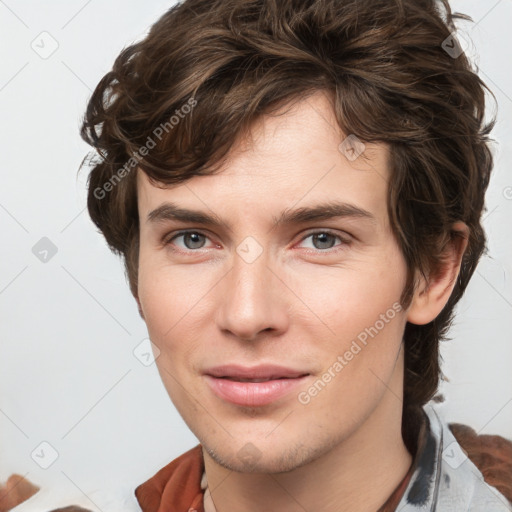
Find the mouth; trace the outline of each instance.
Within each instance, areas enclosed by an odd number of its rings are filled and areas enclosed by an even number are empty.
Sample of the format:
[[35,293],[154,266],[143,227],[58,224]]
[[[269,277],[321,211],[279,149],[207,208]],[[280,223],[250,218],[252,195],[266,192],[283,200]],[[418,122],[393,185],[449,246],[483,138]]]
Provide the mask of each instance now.
[[211,368],[204,372],[204,377],[212,392],[220,399],[235,405],[246,407],[259,407],[273,403],[290,395],[292,391],[301,385],[310,376],[309,372],[291,369],[274,365],[262,365],[255,367],[244,367],[236,365],[225,365],[219,367]]
[[[299,378],[297,377],[283,377],[275,376],[267,378],[242,378],[223,376],[225,377],[217,377],[220,378],[230,380],[237,382],[251,382],[255,383],[266,382],[276,380],[295,378]],[[306,375],[308,374],[303,374]]]

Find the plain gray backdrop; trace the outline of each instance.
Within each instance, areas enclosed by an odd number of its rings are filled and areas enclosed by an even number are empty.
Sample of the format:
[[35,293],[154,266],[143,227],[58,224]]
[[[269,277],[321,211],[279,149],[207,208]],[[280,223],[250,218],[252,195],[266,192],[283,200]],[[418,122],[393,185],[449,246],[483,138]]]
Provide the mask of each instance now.
[[[51,0],[47,2],[0,0],[1,68],[0,74],[1,148],[0,226],[2,234],[0,276],[0,481],[16,471],[41,486],[80,488],[114,485],[120,479],[136,486],[181,453],[198,443],[168,399],[154,364],[146,366],[133,353],[148,335],[125,280],[121,260],[112,255],[86,213],[85,172],[76,173],[89,148],[79,137],[79,126],[89,95],[123,48],[144,36],[151,24],[173,4],[160,0],[144,2],[113,0]],[[451,334],[453,340],[442,345],[443,371],[451,381],[440,386],[447,399],[442,406],[447,419],[471,425],[479,433],[499,434],[512,438],[512,172],[512,74],[510,68],[512,1],[452,1],[453,9],[469,14],[476,23],[458,25],[471,43],[467,50],[479,67],[481,76],[496,95],[499,120],[494,132],[496,163],[488,195],[484,224],[489,238],[489,255],[483,258],[461,303]],[[489,102],[489,116],[496,106]]]

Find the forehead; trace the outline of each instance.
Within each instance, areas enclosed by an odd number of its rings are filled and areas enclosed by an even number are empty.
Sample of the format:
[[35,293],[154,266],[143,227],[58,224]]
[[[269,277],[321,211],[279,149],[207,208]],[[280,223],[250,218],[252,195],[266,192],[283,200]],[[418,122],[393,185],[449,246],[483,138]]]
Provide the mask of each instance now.
[[356,151],[365,150],[360,156],[354,159],[354,153],[347,153],[359,140],[352,135],[343,133],[337,124],[328,95],[319,92],[294,104],[288,111],[280,115],[260,117],[251,127],[250,138],[238,141],[233,147],[226,161],[216,174],[207,176],[197,176],[179,184],[161,188],[154,186],[142,170],[137,172],[139,208],[142,217],[167,200],[182,201],[184,206],[220,209],[237,204],[239,214],[250,213],[255,215],[255,209],[263,216],[262,205],[265,211],[274,213],[294,204],[303,205],[333,199],[359,204],[362,208],[372,211],[376,217],[387,216],[386,201],[388,174],[388,147],[383,144],[367,144],[355,147]]

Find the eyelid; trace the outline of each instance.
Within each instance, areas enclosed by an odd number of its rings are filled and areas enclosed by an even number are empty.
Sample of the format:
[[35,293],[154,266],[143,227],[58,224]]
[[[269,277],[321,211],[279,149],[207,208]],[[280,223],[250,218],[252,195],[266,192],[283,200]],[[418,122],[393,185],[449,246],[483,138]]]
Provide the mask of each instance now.
[[[346,246],[352,242],[353,237],[344,231],[344,235],[342,235],[337,231],[327,228],[310,228],[307,233],[305,233],[299,241],[299,243],[313,235],[318,234],[328,234],[340,239],[342,243],[337,246],[323,250],[319,249],[310,249],[310,251],[321,254],[323,253],[328,254]],[[181,236],[192,233],[200,234],[206,238],[210,239],[209,235],[200,229],[186,229],[177,232],[165,235],[162,239],[163,246],[170,245],[173,240]],[[175,249],[179,252],[199,252],[206,249],[204,248],[197,249]]]
[[[170,245],[173,240],[179,237],[187,234],[194,233],[199,234],[204,237],[210,239],[210,237],[207,233],[200,229],[185,229],[180,231],[166,234],[162,238],[162,245],[165,246]],[[192,250],[188,248],[187,252],[198,252],[205,249],[203,248]],[[183,252],[185,250],[177,249]]]
[[313,235],[318,234],[326,234],[331,235],[341,240],[341,244],[337,246],[323,250],[317,249],[310,249],[311,251],[322,254],[322,253],[327,254],[334,252],[348,245],[352,242],[352,237],[347,233],[345,231],[343,236],[338,232],[334,230],[327,228],[316,228],[303,235],[300,241],[301,242]]
[[349,238],[353,238],[348,233],[344,231],[342,235],[341,232],[340,232],[331,228],[310,228],[303,236],[301,240],[308,237],[314,234],[324,233],[332,235],[348,241]]

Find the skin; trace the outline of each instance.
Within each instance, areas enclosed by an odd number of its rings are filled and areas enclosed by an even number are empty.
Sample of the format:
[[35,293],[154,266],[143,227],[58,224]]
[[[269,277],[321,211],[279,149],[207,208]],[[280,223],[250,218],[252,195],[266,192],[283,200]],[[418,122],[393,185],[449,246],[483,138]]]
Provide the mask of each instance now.
[[[307,391],[350,347],[353,340],[397,303],[406,280],[406,263],[391,232],[387,210],[388,148],[381,144],[367,144],[363,155],[351,162],[337,147],[346,137],[337,126],[328,96],[319,92],[301,101],[281,117],[262,117],[252,126],[252,142],[240,141],[233,149],[221,172],[164,188],[155,187],[139,169],[137,178],[140,238],[138,302],[151,339],[161,352],[156,361],[164,384],[176,408],[203,446],[206,474],[212,494],[206,497],[207,508],[214,504],[217,512],[240,511],[377,511],[404,477],[413,460],[401,437],[404,362],[402,337],[406,322],[424,324],[435,318],[449,299],[466,242],[449,245],[446,267],[428,286],[418,275],[418,287],[410,307],[397,313],[307,404],[300,403],[295,392],[269,405],[255,408],[236,406],[217,397],[206,384],[202,373],[206,368],[230,362],[250,366],[260,363],[280,364],[311,373],[299,391]],[[372,212],[375,222],[360,218],[339,218],[304,224],[275,226],[272,218],[286,209],[315,205],[328,200],[345,201]],[[166,201],[222,217],[231,227],[213,227],[169,221],[156,224],[146,221],[148,213]],[[250,235],[260,244],[263,253],[250,264],[237,253],[237,247]],[[186,228],[205,236],[175,238],[166,245],[162,240]],[[249,451],[254,455],[249,462],[240,455]]]

